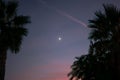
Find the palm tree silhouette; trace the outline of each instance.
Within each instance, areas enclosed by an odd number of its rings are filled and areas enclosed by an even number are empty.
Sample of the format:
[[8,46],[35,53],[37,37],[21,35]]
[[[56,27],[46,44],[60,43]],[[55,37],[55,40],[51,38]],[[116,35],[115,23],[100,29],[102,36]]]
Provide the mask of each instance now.
[[120,62],[119,64],[120,56],[120,10],[118,10],[115,6],[111,4],[106,4],[108,5],[103,5],[104,7],[104,12],[99,11],[95,13],[96,17],[96,18],[92,20],[88,20],[90,21],[90,25],[89,26],[92,30],[91,35],[90,33],[89,39],[93,41],[94,45],[92,46],[94,46],[94,50],[93,53],[96,54],[109,54],[110,56],[109,61],[111,65],[110,67],[112,67],[113,71],[112,70],[114,77],[113,75],[114,79],[116,79],[120,80]]
[[18,2],[11,1],[5,2],[4,0],[0,0],[0,80],[4,80],[5,74],[5,67],[7,55],[7,50],[11,50],[14,54],[15,53],[19,52],[20,46],[22,42],[23,37],[27,35],[27,29],[23,27],[25,24],[30,23],[30,20],[28,16],[18,15],[17,16],[17,12]]
[[120,10],[117,9],[114,5],[110,4],[105,4],[107,5],[103,5],[104,9],[104,11],[99,11],[95,12],[96,17],[92,20],[89,20],[89,28],[93,29],[92,30],[90,34],[89,38],[91,42],[89,49],[88,55],[82,56],[75,61],[74,62],[72,66],[71,65],[72,70],[69,74],[69,76],[71,76],[70,80],[73,80],[74,77],[77,77],[78,79],[82,78],[82,80],[113,80],[117,79],[120,80],[120,61],[119,63],[120,57]]
[[74,80],[75,77],[77,79],[75,80],[80,80],[78,79],[85,80],[95,80],[93,79],[94,75],[93,77],[94,72],[93,69],[94,71],[93,67],[94,69],[95,59],[96,58],[92,58],[95,56],[89,55],[83,55],[80,57],[76,57],[76,59],[71,67],[72,69],[72,71],[67,75],[71,77],[70,78],[69,80]]

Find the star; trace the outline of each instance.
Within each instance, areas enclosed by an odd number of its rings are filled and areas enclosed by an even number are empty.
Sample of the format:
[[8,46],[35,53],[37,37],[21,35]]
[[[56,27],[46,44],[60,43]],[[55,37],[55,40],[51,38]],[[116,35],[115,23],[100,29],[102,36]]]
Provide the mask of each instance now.
[[59,37],[58,40],[61,41],[62,39],[63,38]]

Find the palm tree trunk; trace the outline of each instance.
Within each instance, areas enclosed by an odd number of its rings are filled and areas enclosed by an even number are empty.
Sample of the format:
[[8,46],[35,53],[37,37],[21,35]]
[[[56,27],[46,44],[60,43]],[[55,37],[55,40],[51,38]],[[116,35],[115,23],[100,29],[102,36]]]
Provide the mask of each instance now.
[[7,54],[6,50],[2,49],[0,49],[0,80],[4,80],[5,78],[5,68],[6,62]]

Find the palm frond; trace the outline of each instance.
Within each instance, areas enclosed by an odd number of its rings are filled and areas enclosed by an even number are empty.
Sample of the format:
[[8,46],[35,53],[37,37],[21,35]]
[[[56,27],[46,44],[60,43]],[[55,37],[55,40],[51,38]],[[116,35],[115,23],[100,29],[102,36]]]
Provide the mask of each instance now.
[[3,0],[0,0],[0,22],[4,20],[5,14],[4,15],[5,11],[4,12],[5,9],[5,4]]
[[23,37],[27,35],[27,29],[22,27],[13,27],[15,28],[11,28],[9,38],[10,36],[9,40],[10,44],[9,42],[9,47],[11,51],[17,53],[19,51],[21,43],[22,43]]
[[16,15],[17,14],[18,2],[13,1],[9,1],[6,5],[6,10],[7,18],[10,18]]
[[13,20],[14,25],[23,25],[29,23],[30,23],[30,18],[31,17],[27,16],[19,15],[21,16],[16,16]]

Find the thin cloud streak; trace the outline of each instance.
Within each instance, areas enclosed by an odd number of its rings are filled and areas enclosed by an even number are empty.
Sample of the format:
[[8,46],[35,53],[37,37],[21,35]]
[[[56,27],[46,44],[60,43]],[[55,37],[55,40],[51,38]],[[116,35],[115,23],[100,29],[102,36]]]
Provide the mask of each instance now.
[[56,9],[56,13],[57,12],[62,15],[64,16],[77,23],[84,26],[85,27],[87,27],[87,25],[83,22],[72,16],[58,9]]
[[40,4],[41,3],[48,8],[53,10],[60,14],[60,15],[64,16],[73,21],[87,28],[87,25],[85,23],[78,19],[74,17],[63,11],[58,9],[53,6],[49,6],[45,1],[41,0],[40,0]]

